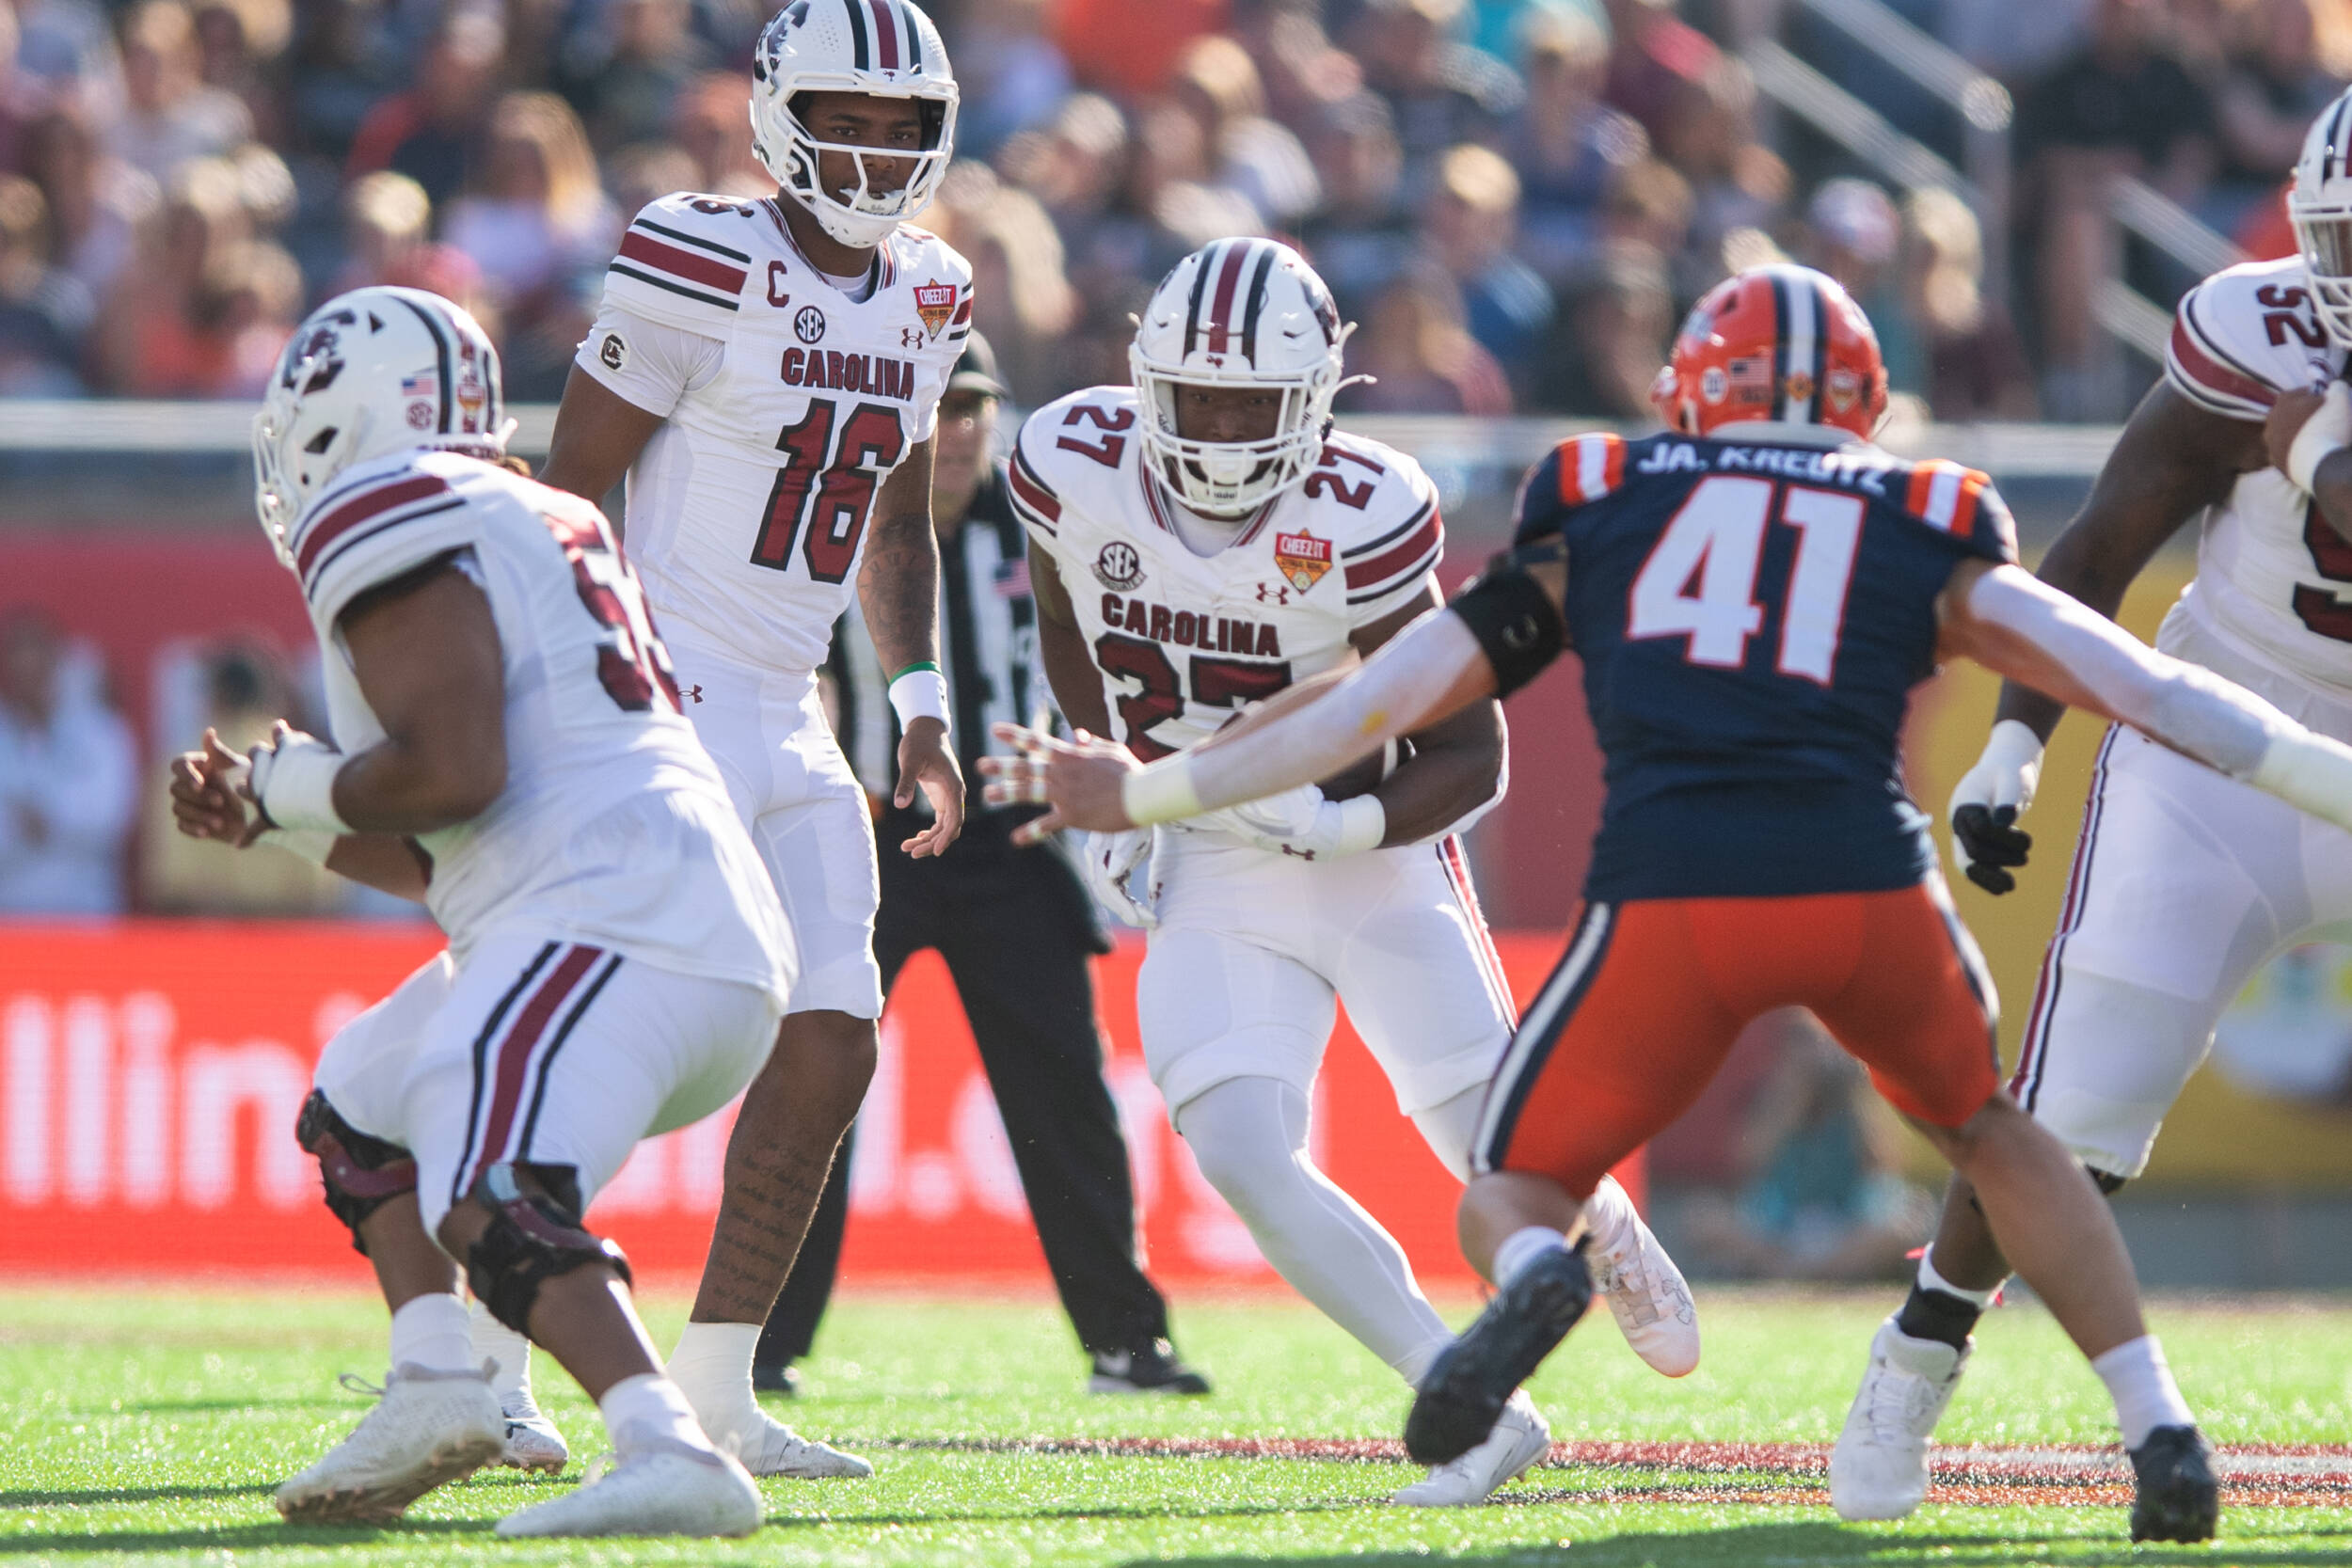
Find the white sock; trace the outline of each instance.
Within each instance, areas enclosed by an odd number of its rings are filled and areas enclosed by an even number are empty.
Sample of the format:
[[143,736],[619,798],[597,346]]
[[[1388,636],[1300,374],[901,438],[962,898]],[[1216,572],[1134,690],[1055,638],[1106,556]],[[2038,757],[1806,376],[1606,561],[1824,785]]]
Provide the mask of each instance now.
[[471,1356],[465,1305],[454,1292],[431,1292],[410,1300],[392,1314],[390,1324],[390,1363],[395,1370],[407,1365],[437,1372],[475,1371],[479,1365]]
[[625,1452],[643,1444],[648,1437],[674,1440],[702,1450],[712,1447],[682,1390],[671,1378],[657,1372],[628,1377],[611,1386],[599,1402],[599,1411],[616,1451]]
[[761,1323],[688,1323],[668,1362],[668,1375],[683,1393],[705,1430],[719,1438],[757,1425],[758,1407],[751,1382],[751,1370]]
[[531,1341],[492,1316],[485,1305],[477,1298],[469,1307],[469,1323],[473,1364],[492,1363],[491,1385],[503,1402],[516,1397],[529,1398],[530,1392]]
[[1547,1253],[1566,1248],[1565,1237],[1560,1230],[1540,1225],[1527,1227],[1512,1232],[1497,1248],[1493,1261],[1493,1281],[1498,1288],[1504,1286],[1526,1265]]
[[1938,1273],[1932,1263],[1932,1243],[1922,1249],[1915,1281],[1922,1290],[1935,1291],[1970,1302],[1981,1311],[1990,1307],[2000,1288],[1997,1283],[1989,1290],[1972,1291],[1952,1283]]
[[2091,1362],[2092,1369],[2105,1383],[2113,1398],[2126,1449],[2140,1448],[2154,1428],[2166,1426],[2194,1426],[2194,1418],[2177,1386],[2157,1339],[2152,1335],[2145,1335],[2108,1351]]
[[1244,1221],[1260,1251],[1284,1280],[1407,1381],[1416,1381],[1453,1334],[1422,1293],[1401,1247],[1375,1218],[1315,1166],[1308,1155],[1309,1105],[1300,1089],[1278,1079],[1251,1076],[1218,1083],[1176,1109],[1176,1125],[1205,1178]]

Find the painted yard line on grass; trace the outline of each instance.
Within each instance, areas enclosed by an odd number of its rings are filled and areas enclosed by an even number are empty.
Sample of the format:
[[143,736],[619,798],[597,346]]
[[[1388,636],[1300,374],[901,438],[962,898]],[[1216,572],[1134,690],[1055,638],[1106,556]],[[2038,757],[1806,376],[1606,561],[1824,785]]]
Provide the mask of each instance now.
[[[1513,1501],[1580,1500],[1799,1504],[1824,1503],[1829,1446],[1813,1444],[1564,1442],[1555,1445],[1539,1468],[1628,1473],[1631,1485],[1546,1489],[1511,1494]],[[2132,1500],[2126,1463],[2120,1448],[2081,1445],[2001,1447],[1972,1445],[1933,1449],[1931,1501],[1963,1506],[2114,1504]],[[1095,1455],[1111,1457],[1248,1459],[1406,1463],[1403,1446],[1394,1439],[1072,1437],[1026,1439],[896,1439],[886,1447],[944,1451]],[[2352,1508],[2352,1446],[2231,1445],[2217,1449],[2214,1459],[2227,1502],[2236,1506]],[[1666,1476],[1693,1473],[1742,1479],[1675,1481]]]

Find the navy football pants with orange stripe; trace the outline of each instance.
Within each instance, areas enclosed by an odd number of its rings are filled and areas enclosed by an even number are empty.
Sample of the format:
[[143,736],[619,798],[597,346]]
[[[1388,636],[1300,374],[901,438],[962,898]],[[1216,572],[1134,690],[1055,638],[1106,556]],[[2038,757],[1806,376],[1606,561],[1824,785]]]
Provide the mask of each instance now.
[[1587,906],[1565,958],[1527,1012],[1490,1089],[1478,1141],[1479,1169],[1549,1175],[1581,1200],[1607,1171],[1677,1117],[1708,1085],[1744,1025],[1764,1012],[1789,1005],[1809,1007],[1847,1051],[1865,1064],[1884,1098],[1911,1117],[1949,1128],[1966,1121],[1999,1090],[1993,988],[1973,942],[1957,921],[1939,879],[1900,890],[1782,897],[1659,899]]

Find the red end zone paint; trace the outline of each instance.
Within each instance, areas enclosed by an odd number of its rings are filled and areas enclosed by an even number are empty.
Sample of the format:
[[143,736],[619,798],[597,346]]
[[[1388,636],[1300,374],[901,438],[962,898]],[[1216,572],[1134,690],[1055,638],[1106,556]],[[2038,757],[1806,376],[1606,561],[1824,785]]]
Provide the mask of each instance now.
[[[1554,1445],[1539,1470],[1581,1472],[1591,1483],[1500,1494],[1499,1502],[1654,1501],[1825,1507],[1828,1446],[1797,1444],[1566,1442]],[[2127,1464],[2117,1447],[2055,1446],[1940,1448],[1932,1450],[1930,1503],[1956,1506],[2122,1506],[2133,1500]],[[1394,1439],[1233,1438],[1205,1439],[1134,1437],[1042,1439],[910,1439],[889,1446],[917,1450],[1096,1455],[1108,1457],[1261,1459],[1341,1463],[1407,1463],[1402,1444]],[[2214,1464],[2229,1506],[2352,1508],[2352,1447],[2233,1445],[2217,1449]]]

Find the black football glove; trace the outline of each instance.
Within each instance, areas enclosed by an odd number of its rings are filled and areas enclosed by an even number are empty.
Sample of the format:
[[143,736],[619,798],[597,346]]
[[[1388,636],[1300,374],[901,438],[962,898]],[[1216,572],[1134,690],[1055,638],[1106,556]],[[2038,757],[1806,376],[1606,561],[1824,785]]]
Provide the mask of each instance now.
[[1965,853],[1965,876],[1991,895],[2001,895],[2013,890],[2017,882],[2011,871],[2026,864],[2033,839],[2029,833],[2014,825],[2019,810],[2010,804],[1994,807],[1973,802],[1957,806],[1951,816],[1952,832]]

